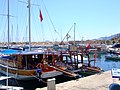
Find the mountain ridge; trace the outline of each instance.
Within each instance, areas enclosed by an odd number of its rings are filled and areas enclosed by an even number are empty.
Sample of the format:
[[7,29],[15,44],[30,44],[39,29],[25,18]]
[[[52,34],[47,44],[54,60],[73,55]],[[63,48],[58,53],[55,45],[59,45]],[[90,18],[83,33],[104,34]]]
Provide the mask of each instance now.
[[118,33],[116,34],[110,36],[97,38],[99,39],[96,40],[111,40],[115,38],[120,38],[120,33]]

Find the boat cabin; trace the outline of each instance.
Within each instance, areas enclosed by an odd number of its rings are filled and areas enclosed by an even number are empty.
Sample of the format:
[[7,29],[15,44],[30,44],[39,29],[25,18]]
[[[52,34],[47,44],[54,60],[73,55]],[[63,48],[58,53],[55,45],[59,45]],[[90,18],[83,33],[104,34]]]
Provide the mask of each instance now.
[[[34,52],[30,51],[32,52],[23,52],[19,54],[12,54],[5,57],[7,58],[0,58],[3,59],[7,59],[7,62],[6,60],[4,63],[6,63],[6,65],[8,60],[8,62],[8,65],[12,67],[16,67],[20,69],[34,69],[38,68],[36,67],[38,63],[45,64],[49,64],[47,65],[51,64],[49,65],[53,64],[54,60],[54,59],[58,58],[58,55],[56,53],[52,52],[46,52],[48,53],[42,52]],[[44,64],[43,67],[44,69]],[[4,60],[0,60],[2,61]]]

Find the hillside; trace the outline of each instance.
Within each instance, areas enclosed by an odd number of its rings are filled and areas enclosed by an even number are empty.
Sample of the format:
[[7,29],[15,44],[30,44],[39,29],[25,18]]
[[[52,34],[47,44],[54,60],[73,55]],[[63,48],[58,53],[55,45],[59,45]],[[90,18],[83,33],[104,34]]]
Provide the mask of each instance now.
[[115,38],[120,38],[120,33],[117,34],[116,34],[106,37],[101,37],[97,39],[99,40],[111,40]]

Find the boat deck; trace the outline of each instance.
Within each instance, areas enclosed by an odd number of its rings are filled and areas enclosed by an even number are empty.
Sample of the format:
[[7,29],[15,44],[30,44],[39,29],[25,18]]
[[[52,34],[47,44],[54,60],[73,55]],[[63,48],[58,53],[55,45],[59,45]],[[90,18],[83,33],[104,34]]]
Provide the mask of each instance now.
[[[120,84],[120,80],[117,78],[112,78],[111,73],[111,71],[108,71],[98,74],[93,75],[86,77],[75,80],[70,81],[58,84],[56,84],[56,90],[62,90],[60,89],[65,90],[109,90],[109,88],[110,84],[115,83]],[[47,87],[43,87],[45,88],[38,88],[35,90],[47,90]]]

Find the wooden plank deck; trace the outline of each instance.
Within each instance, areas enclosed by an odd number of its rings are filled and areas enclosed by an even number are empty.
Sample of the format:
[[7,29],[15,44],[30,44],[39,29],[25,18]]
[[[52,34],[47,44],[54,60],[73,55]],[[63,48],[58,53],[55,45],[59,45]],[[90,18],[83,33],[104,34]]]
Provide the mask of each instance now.
[[[115,83],[120,84],[120,80],[117,78],[112,78],[111,73],[111,71],[107,71],[100,74],[97,74],[82,78],[78,79],[79,80],[74,80],[58,84],[56,84],[56,90],[109,90],[109,85],[113,83]],[[35,90],[47,90],[47,87],[43,87],[45,88],[38,88]]]

